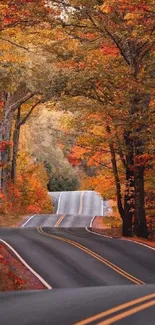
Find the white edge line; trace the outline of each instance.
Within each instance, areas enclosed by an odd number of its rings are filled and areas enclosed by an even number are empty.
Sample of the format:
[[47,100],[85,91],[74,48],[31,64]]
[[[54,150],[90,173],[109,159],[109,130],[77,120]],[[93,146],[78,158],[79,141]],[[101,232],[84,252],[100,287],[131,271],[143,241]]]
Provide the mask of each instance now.
[[32,216],[21,226],[24,227],[36,214]]
[[95,220],[96,216],[94,216],[91,220],[89,227],[92,228],[93,222]]
[[154,251],[155,251],[155,248],[152,247],[137,241],[135,241],[128,239],[122,238],[118,238],[121,240],[129,241],[130,242],[141,245],[142,246],[146,247]]
[[11,246],[5,241],[1,239],[0,240],[0,241],[4,243],[18,258],[24,265],[25,267],[26,265],[27,270],[28,268],[30,272],[33,273],[33,274],[43,285],[49,289],[53,289],[52,288],[42,277],[27,264],[24,260],[15,250],[12,246]]
[[90,233],[104,238],[112,238],[110,239],[114,238],[106,235],[103,235],[101,234],[88,229],[89,228],[85,227],[85,230]]
[[56,213],[57,214],[59,214],[60,205],[61,197],[63,193],[62,191],[59,196],[58,203],[58,207]]
[[[112,237],[105,235],[100,234],[88,229],[89,228],[85,227],[85,230],[88,231],[88,232],[96,235],[104,238],[112,238]],[[95,221],[96,216],[94,216],[91,220],[89,227],[92,228],[93,224],[94,219]]]
[[[122,238],[118,238],[118,239],[128,241],[133,243],[138,244],[142,246],[146,247],[154,251],[155,251],[155,248],[152,247],[142,243],[135,241],[133,241],[129,239]],[[85,226],[86,231],[89,231],[87,232],[92,233],[99,236],[103,237],[110,238],[112,239],[113,237],[105,235],[104,235],[91,231],[86,227]],[[93,222],[96,216],[95,216],[91,219],[90,226],[88,227],[92,228]]]
[[[121,238],[117,238],[120,240],[128,241],[133,243],[136,244],[146,247],[154,251],[155,251],[155,248],[152,247],[147,245],[140,242],[134,241],[129,239]],[[93,233],[94,234],[102,237],[109,238],[113,239],[114,238],[106,235],[103,235],[99,233],[94,232],[90,230],[86,227],[85,226],[85,230],[89,232],[89,233]],[[114,239],[116,239],[115,237]]]

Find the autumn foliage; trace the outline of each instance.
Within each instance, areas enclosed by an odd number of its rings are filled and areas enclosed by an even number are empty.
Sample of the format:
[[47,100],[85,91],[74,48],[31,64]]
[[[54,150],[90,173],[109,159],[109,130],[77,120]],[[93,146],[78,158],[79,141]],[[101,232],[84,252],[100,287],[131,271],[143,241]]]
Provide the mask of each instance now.
[[[71,128],[75,128],[77,133],[76,141],[68,156],[70,162],[74,165],[78,164],[85,171],[87,178],[86,187],[99,190],[104,196],[111,195],[112,176],[118,210],[123,222],[123,235],[131,237],[133,233],[148,238],[147,221],[154,212],[149,210],[148,202],[154,197],[154,184],[147,175],[151,174],[153,178],[154,162],[154,149],[153,140],[155,135],[152,127],[154,123],[154,91],[152,86],[153,82],[154,40],[154,1],[141,0],[131,1],[114,0],[110,1],[84,1],[81,7],[80,1],[69,0],[69,4],[76,10],[69,15],[69,22],[65,25],[67,33],[75,40],[73,44],[75,48],[74,55],[63,63],[70,68],[70,72],[73,76],[66,92],[66,97],[70,95],[72,111],[76,111],[75,120]],[[69,103],[68,97],[65,102]]]
[[[1,14],[0,19],[0,30],[4,30],[10,28],[18,26],[27,27],[32,26],[36,24],[44,18],[45,20],[45,13],[47,13],[45,8],[44,5],[44,1],[40,0],[20,0],[16,1],[6,0],[1,0],[0,7]],[[36,7],[37,9],[37,14],[36,11]]]
[[[153,86],[154,68],[154,0],[112,0],[100,1],[96,0],[40,1],[33,0],[29,1],[19,0],[20,1],[2,0],[0,4],[1,13],[0,20],[0,29],[3,40],[2,46],[3,60],[7,63],[4,72],[2,66],[2,93],[0,105],[0,114],[2,121],[0,125],[0,132],[4,134],[0,140],[2,169],[1,180],[5,205],[5,209],[13,209],[13,200],[17,201],[16,208],[29,212],[38,212],[45,208],[44,183],[41,182],[41,177],[33,169],[42,168],[33,163],[26,163],[26,169],[21,168],[22,162],[16,167],[23,104],[27,106],[39,100],[43,102],[52,98],[58,108],[72,111],[73,117],[73,124],[65,127],[74,135],[70,145],[64,145],[64,153],[73,167],[78,166],[84,175],[83,186],[99,191],[104,197],[115,196],[119,213],[123,225],[122,232],[124,236],[130,236],[134,233],[138,236],[148,237],[147,218],[154,218],[153,202],[155,193],[154,178],[154,140],[155,136],[154,127],[154,90]],[[43,56],[43,51],[50,68],[45,75],[39,53]],[[38,38],[40,47],[35,53],[38,59],[34,60],[34,53],[29,58],[28,53],[37,48]],[[55,70],[59,72],[49,80],[48,73]],[[13,167],[10,171],[10,159],[13,151]],[[28,72],[30,67],[31,73],[23,73],[23,64]],[[11,137],[13,138],[13,148],[9,148]],[[35,75],[37,63],[41,63],[40,67]],[[46,92],[40,92],[43,87]],[[50,91],[46,90],[51,85]],[[10,182],[11,176],[14,182]]]
[[[22,161],[22,167],[19,167],[17,178],[15,183],[11,181],[7,183],[7,189],[6,194],[0,194],[1,201],[0,206],[0,210],[2,214],[8,214],[15,215],[24,214],[51,213],[53,210],[51,199],[48,195],[47,190],[48,177],[44,168],[41,164],[37,164],[29,162],[27,166],[27,157],[24,164]],[[23,155],[21,160],[24,160],[24,156]]]

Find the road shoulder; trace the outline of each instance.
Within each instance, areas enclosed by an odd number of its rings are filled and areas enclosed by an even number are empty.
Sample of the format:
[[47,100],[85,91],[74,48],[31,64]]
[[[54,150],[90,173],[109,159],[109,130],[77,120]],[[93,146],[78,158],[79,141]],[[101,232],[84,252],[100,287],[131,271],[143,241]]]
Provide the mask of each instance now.
[[133,237],[127,238],[122,236],[121,233],[121,227],[109,227],[105,225],[104,226],[103,217],[97,216],[94,219],[93,217],[92,223],[91,230],[95,233],[102,235],[108,236],[114,238],[118,238],[123,240],[135,242],[135,243],[140,244],[152,249],[152,248],[155,249],[155,241],[141,238]]

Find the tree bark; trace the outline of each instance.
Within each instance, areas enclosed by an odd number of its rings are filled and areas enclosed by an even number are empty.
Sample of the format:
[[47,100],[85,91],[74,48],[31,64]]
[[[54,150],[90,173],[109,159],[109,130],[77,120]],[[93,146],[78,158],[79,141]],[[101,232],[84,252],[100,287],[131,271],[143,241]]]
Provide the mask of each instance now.
[[[124,136],[127,150],[126,159],[123,164],[125,168],[126,172],[126,186],[124,198],[124,208],[122,203],[123,199],[122,198],[120,180],[117,165],[115,149],[114,147],[113,140],[109,139],[109,146],[111,154],[111,159],[114,177],[115,179],[116,188],[117,200],[117,207],[123,222],[122,229],[122,235],[126,237],[131,237],[132,235],[133,212],[134,211],[133,207],[134,203],[133,198],[134,176],[133,165],[134,160],[133,159],[133,142],[131,138],[130,137],[130,132],[126,132]],[[112,134],[109,126],[107,126],[107,130],[108,134]]]
[[20,129],[20,123],[21,109],[19,106],[17,113],[15,125],[13,136],[13,154],[12,158],[11,175],[11,179],[12,179],[14,183],[15,181],[16,175],[17,159],[19,145]]
[[139,237],[148,238],[148,233],[146,219],[145,206],[145,202],[144,183],[144,168],[143,166],[139,166],[135,168],[135,197],[136,201],[135,208],[135,212],[137,223],[137,236]]
[[[35,93],[31,93],[30,91],[25,88],[25,85],[21,85],[14,94],[8,93],[4,93],[3,97],[4,101],[3,114],[2,120],[0,123],[0,136],[1,136],[0,140],[5,141],[10,141],[10,137],[12,128],[13,120],[14,113],[19,106],[24,103],[35,95]],[[6,186],[7,182],[11,177],[11,172],[10,153],[10,149],[9,146],[6,150],[1,152],[1,160],[4,165],[4,167],[2,167],[0,175],[1,177],[0,184],[2,192],[6,192]]]
[[[1,137],[2,141],[10,141],[11,131],[13,120],[13,116],[14,112],[11,110],[9,110],[10,96],[11,98],[10,94],[6,94],[5,97],[5,102],[3,111],[3,115],[1,123],[1,133],[2,133]],[[8,146],[5,150],[1,152],[1,160],[4,165],[4,167],[2,167],[1,174],[1,187],[2,191],[6,192],[6,188],[7,180],[9,180],[11,173],[10,164],[9,166],[10,158],[10,147]]]
[[135,228],[137,236],[141,237],[148,238],[147,224],[146,221],[145,202],[144,179],[144,175],[145,167],[143,163],[142,156],[146,152],[147,144],[147,128],[149,121],[149,109],[150,95],[137,92],[133,95],[132,102],[132,111],[134,119],[136,122],[135,128],[133,130],[134,153],[135,157],[134,168],[134,175],[135,197],[135,215],[136,223]]
[[[113,142],[110,138],[109,142],[109,146],[111,155],[111,160],[113,171],[116,187],[117,203],[118,210],[122,219],[123,221],[124,219],[124,211],[122,203],[121,187],[120,182],[118,171],[116,159],[116,156]],[[107,126],[106,129],[109,135],[111,134],[111,131],[109,126]]]
[[[9,180],[11,175],[10,162],[10,148],[8,147],[3,151],[1,153],[1,158],[4,165],[4,167],[2,167],[1,176],[1,186],[3,191],[7,190],[6,189],[6,184],[8,180]],[[10,141],[10,135],[12,123],[13,117],[10,116],[10,121],[6,122],[5,125],[5,135],[3,137],[3,141]]]
[[133,147],[133,141],[131,137],[131,133],[130,131],[126,131],[124,134],[124,138],[126,147],[126,186],[124,200],[124,209],[126,218],[128,221],[128,235],[131,236],[132,236],[133,232],[132,229],[133,225],[134,211],[134,166]]
[[17,113],[16,118],[15,126],[13,136],[13,155],[12,159],[11,174],[11,179],[12,179],[14,183],[16,178],[17,159],[17,158],[19,147],[20,129],[22,125],[24,125],[33,112],[35,107],[42,102],[39,100],[33,105],[25,116],[21,119],[21,108],[19,105]]
[[116,156],[114,148],[112,141],[111,141],[109,145],[111,154],[111,159],[113,170],[114,177],[115,179],[116,188],[117,200],[117,204],[118,210],[123,222],[122,229],[122,235],[126,237],[131,237],[132,235],[132,213],[130,212],[129,203],[128,205],[129,198],[127,194],[128,193],[126,193],[124,201],[125,201],[124,208],[123,207],[122,200],[121,187],[120,182],[117,165],[116,158]]

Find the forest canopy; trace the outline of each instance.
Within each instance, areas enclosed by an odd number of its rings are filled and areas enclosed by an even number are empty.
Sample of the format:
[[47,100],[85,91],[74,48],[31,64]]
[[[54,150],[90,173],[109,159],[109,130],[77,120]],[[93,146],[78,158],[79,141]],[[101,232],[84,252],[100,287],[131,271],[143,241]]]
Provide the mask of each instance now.
[[[35,164],[36,169],[43,168],[47,176],[51,175],[51,180],[46,180],[46,185],[42,180],[38,180],[47,192],[47,183],[51,192],[56,180],[61,188],[79,188],[92,189],[100,192],[104,198],[113,198],[117,203],[118,212],[122,221],[122,235],[127,236],[137,235],[148,238],[148,220],[154,221],[155,213],[154,207],[155,191],[155,151],[154,144],[155,136],[154,125],[155,121],[154,96],[154,31],[154,0],[114,0],[110,1],[92,0],[60,0],[52,1],[20,0],[16,1],[2,0],[0,4],[0,77],[1,81],[0,92],[0,141],[1,169],[0,176],[1,200],[9,205],[10,199],[8,195],[9,188],[13,188],[21,195],[19,178],[23,176],[20,166],[20,152],[19,147],[21,131],[29,122],[34,123],[34,115],[44,107],[45,114],[48,109],[63,112],[62,123],[57,127],[56,146],[60,146],[64,156],[64,165],[68,164],[72,170],[62,187],[62,175],[52,173],[44,162],[37,156],[38,160]],[[31,151],[29,158],[33,165],[32,152]]]

